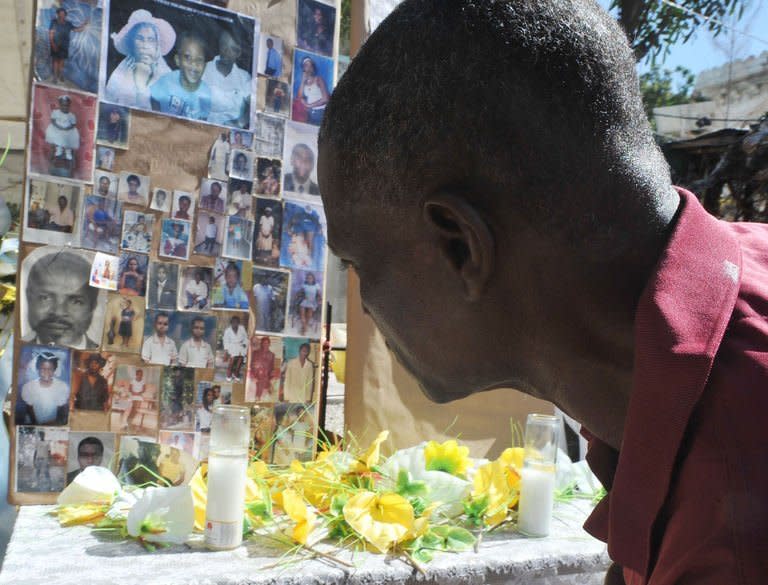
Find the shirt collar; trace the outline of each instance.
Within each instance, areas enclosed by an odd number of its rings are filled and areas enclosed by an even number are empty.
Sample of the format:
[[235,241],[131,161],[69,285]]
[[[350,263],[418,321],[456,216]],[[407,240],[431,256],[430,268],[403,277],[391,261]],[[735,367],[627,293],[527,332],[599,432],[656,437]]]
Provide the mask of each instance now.
[[[705,387],[714,358],[723,337],[737,298],[741,269],[741,254],[738,241],[727,224],[716,219],[706,212],[693,194],[679,188],[681,199],[679,216],[667,246],[639,301],[635,319],[635,352],[633,385],[618,462],[609,495],[584,527],[608,541],[610,557],[621,565],[646,575],[651,569],[651,541],[654,522],[667,496],[678,451],[690,416]],[[601,534],[599,523],[607,518],[608,533]],[[606,445],[598,445],[605,455]]]

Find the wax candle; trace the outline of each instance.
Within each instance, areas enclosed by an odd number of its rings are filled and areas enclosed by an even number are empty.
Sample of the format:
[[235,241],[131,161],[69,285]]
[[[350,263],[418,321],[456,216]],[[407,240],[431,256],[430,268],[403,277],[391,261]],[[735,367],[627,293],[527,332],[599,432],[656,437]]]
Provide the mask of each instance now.
[[242,538],[250,423],[249,411],[247,407],[218,405],[214,408],[211,426],[211,434],[208,463],[206,519],[204,535],[206,547],[217,550],[225,550],[235,548],[241,544]]
[[556,417],[548,415],[530,414],[527,419],[525,438],[525,453],[520,485],[520,497],[518,509],[518,531],[530,536],[545,536],[549,534],[554,501],[555,469],[557,450],[557,438],[559,427],[559,421]]

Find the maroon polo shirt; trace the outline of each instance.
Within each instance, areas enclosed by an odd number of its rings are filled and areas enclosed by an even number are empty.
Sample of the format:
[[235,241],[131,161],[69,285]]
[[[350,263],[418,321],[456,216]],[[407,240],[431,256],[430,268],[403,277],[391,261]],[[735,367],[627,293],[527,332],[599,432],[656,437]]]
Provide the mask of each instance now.
[[584,528],[608,544],[609,557],[623,567],[626,585],[764,585],[768,583],[768,225],[722,222],[709,215],[691,193],[680,189],[681,207],[670,241],[640,299],[635,320],[635,352],[633,384],[620,453],[592,437],[587,460],[610,492],[588,519]]

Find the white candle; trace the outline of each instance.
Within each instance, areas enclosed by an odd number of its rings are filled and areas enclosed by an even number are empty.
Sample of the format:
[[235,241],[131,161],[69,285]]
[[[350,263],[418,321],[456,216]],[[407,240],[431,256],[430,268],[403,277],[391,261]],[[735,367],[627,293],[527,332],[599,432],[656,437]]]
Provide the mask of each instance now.
[[521,471],[520,498],[518,516],[518,531],[530,536],[545,536],[549,535],[554,499],[555,474],[554,468],[538,469],[531,467],[524,467]]

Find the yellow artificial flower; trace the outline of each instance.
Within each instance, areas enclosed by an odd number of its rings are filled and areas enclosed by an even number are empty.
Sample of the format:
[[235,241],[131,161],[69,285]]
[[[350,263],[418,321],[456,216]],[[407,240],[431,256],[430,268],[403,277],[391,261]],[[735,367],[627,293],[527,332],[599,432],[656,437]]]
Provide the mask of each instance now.
[[[202,462],[198,468],[190,481],[189,486],[191,490],[194,508],[194,530],[201,532],[204,530],[205,524],[207,500],[207,463]],[[254,463],[262,463],[260,462],[253,462],[248,470],[248,474],[246,478],[246,487],[245,502],[246,504],[263,501],[263,494],[257,483],[253,478],[254,475],[259,477],[259,473],[253,473]]]
[[314,528],[316,517],[314,513],[306,504],[301,496],[294,489],[286,489],[275,499],[279,501],[279,504],[295,524],[292,534],[293,540],[303,545],[307,543],[307,538]]
[[363,460],[366,469],[370,469],[375,466],[378,465],[380,457],[380,445],[389,437],[389,430],[385,430],[380,432],[376,439],[371,444],[365,454]]
[[346,522],[369,543],[380,552],[384,553],[398,543],[407,539],[414,529],[414,510],[408,500],[395,493],[387,493],[379,494],[368,491],[361,491],[350,498],[344,506],[343,513]]
[[248,477],[255,479],[267,479],[270,474],[267,464],[260,460],[256,459],[251,462],[248,468],[247,473]]
[[431,471],[442,471],[452,475],[464,477],[471,462],[469,458],[469,449],[465,446],[459,446],[456,440],[448,440],[441,444],[434,441],[427,442],[424,451],[426,470]]
[[61,526],[71,526],[96,522],[104,517],[109,506],[97,503],[95,504],[84,504],[59,506],[55,512]]
[[[518,490],[521,479],[521,471],[523,467],[523,461],[525,452],[524,448],[517,447],[515,448],[508,448],[503,451],[498,460],[505,466],[508,484],[512,489]],[[517,502],[517,496],[514,501],[510,506],[514,506]]]
[[332,461],[327,459],[323,459],[303,464],[297,461],[292,462],[290,469],[293,473],[292,478],[293,487],[302,493],[303,497],[313,506],[321,511],[327,510],[330,506],[332,499],[343,487],[340,477]]
[[494,526],[505,520],[508,508],[517,501],[516,490],[512,489],[507,478],[507,466],[499,459],[480,467],[474,477],[472,495],[473,500],[487,498],[487,508],[485,514],[485,521],[487,525]]

